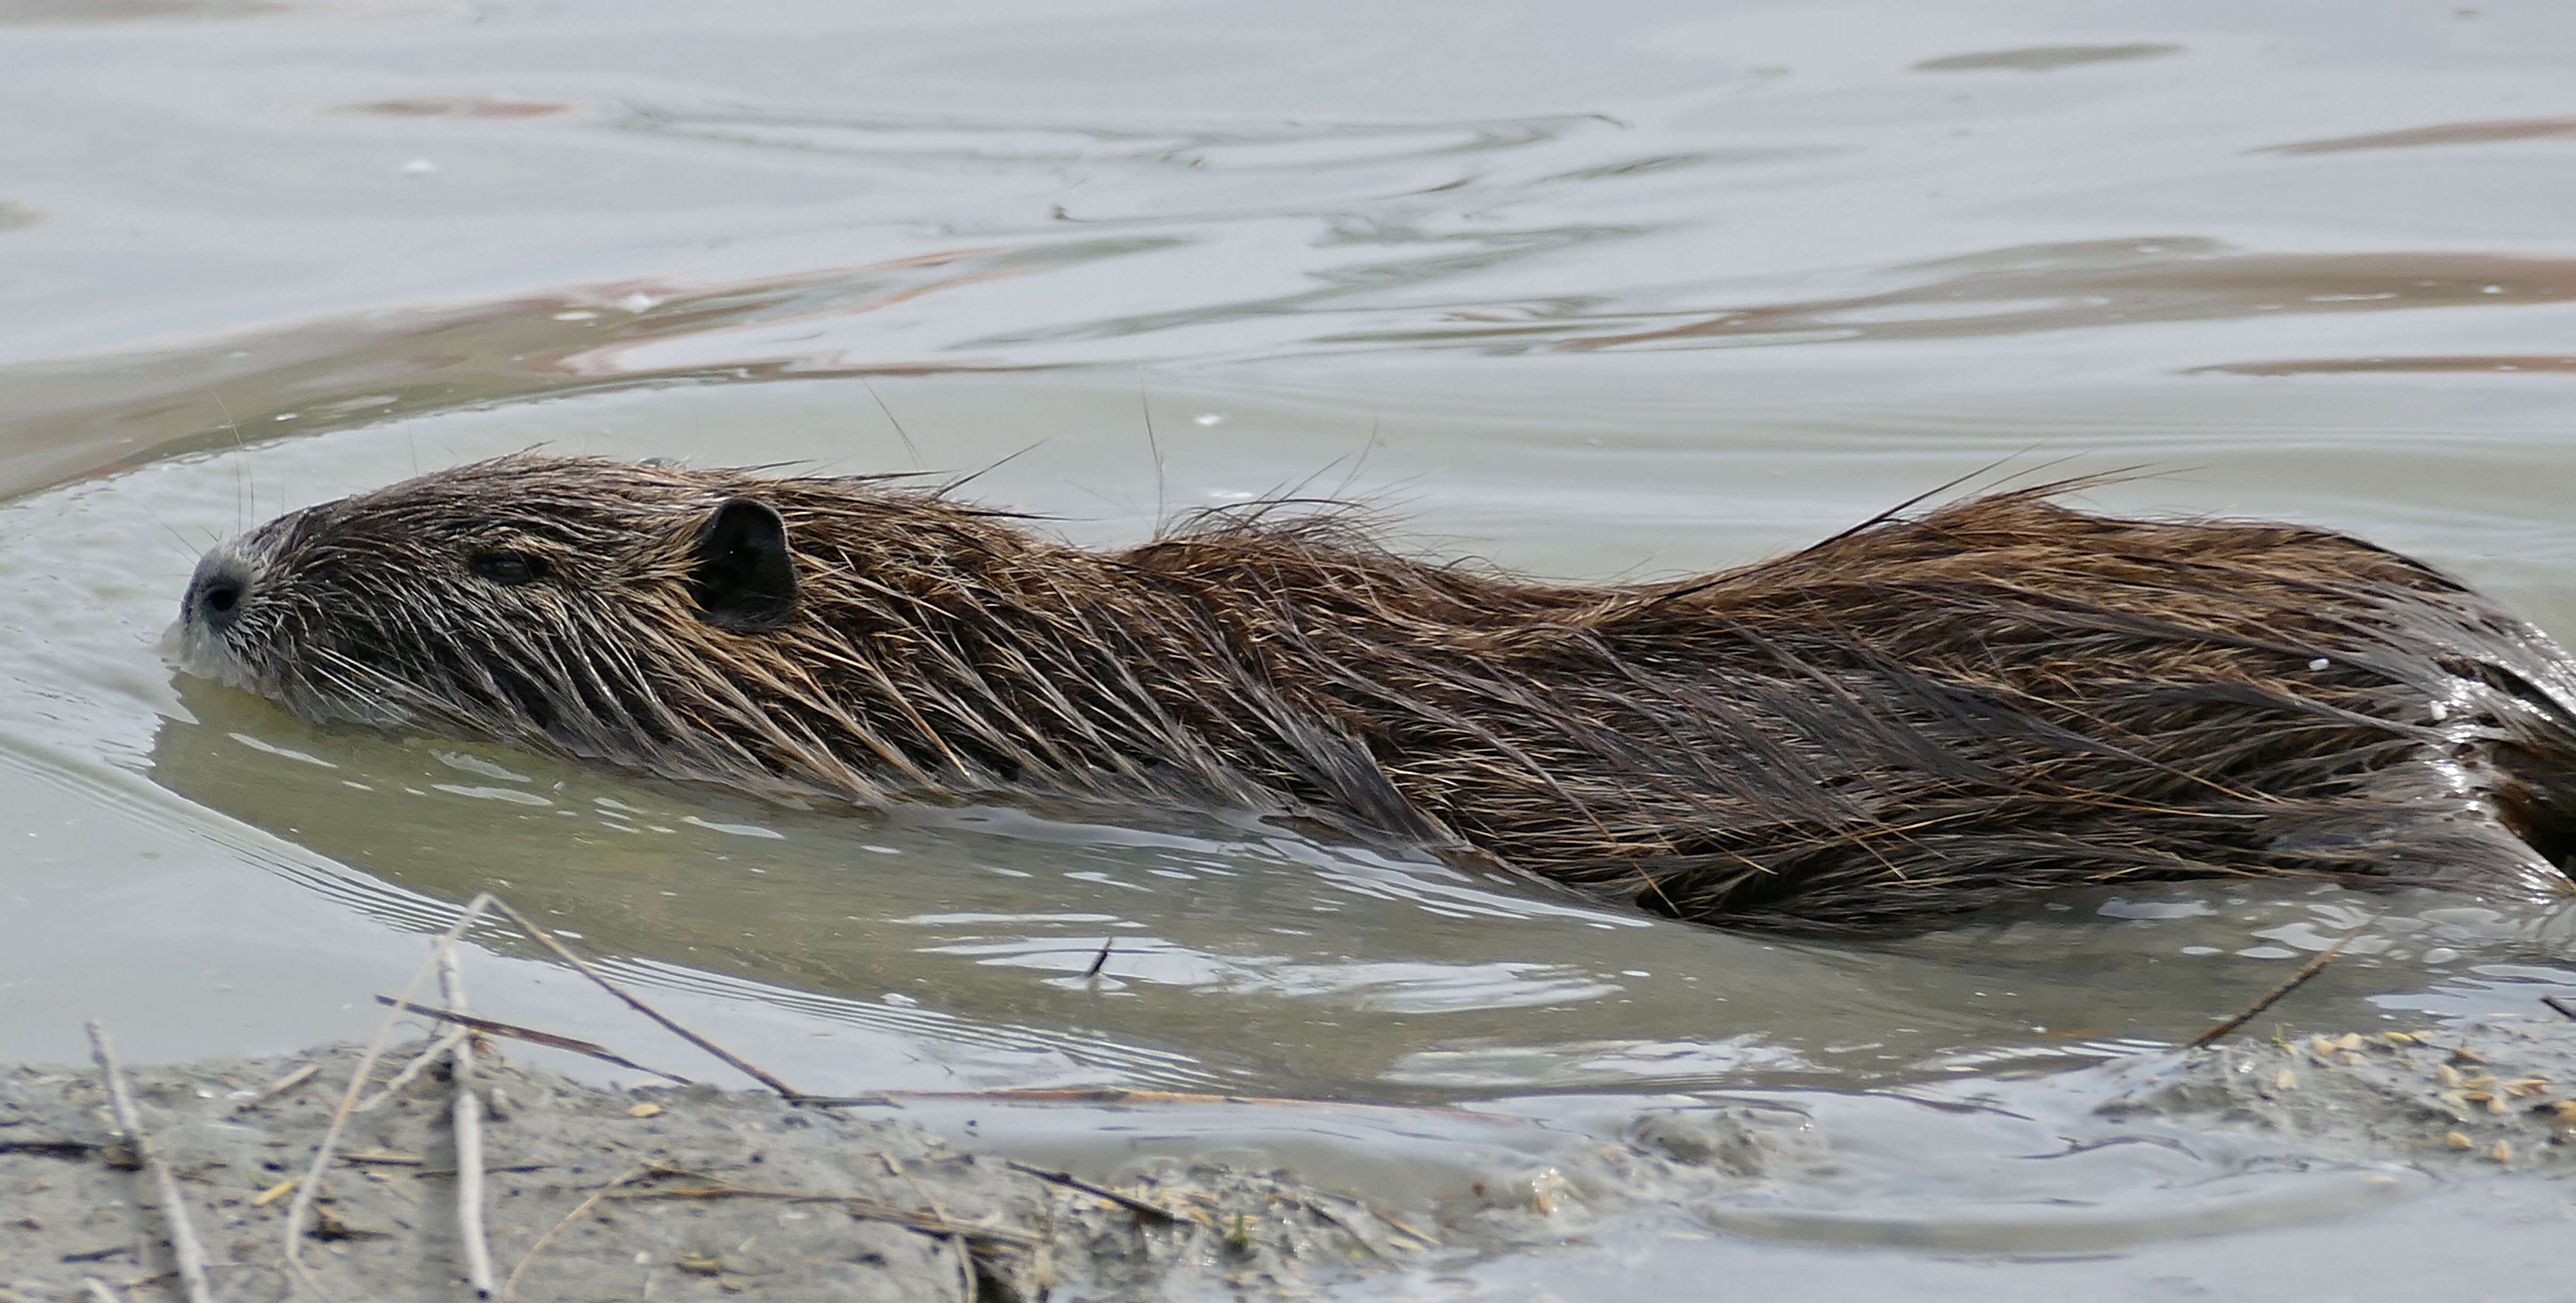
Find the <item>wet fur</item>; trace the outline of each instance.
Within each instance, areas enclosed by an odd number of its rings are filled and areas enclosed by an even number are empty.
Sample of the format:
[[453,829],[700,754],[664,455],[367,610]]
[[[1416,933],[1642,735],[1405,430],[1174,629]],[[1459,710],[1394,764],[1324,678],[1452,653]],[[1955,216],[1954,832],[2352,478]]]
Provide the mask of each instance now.
[[[1679,918],[1814,930],[1883,928],[2077,883],[2239,876],[2424,884],[2526,897],[2569,890],[2556,863],[2576,846],[2576,667],[2549,637],[2431,568],[2342,535],[2281,524],[2112,520],[2055,505],[2047,489],[1987,496],[1868,525],[1791,555],[1688,582],[1632,586],[1560,585],[1395,555],[1341,514],[1213,513],[1139,548],[1096,553],[1045,540],[1011,517],[878,478],[799,479],[524,456],[469,465],[282,518],[232,545],[259,570],[239,624],[198,667],[316,717],[405,723],[768,792],[973,799],[1038,793],[1300,815],[1356,837],[1478,857]],[[795,602],[779,621],[709,622],[701,550],[709,516],[734,498],[774,507],[792,540]],[[547,577],[512,587],[476,577],[460,558],[498,546],[540,559]]]

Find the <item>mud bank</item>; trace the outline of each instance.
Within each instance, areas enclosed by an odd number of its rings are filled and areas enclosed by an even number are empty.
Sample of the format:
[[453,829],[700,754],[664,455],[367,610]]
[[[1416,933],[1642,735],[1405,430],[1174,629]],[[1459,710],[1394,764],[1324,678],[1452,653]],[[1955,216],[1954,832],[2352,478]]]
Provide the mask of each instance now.
[[[525,1299],[821,1298],[900,1301],[1152,1298],[1209,1294],[1299,1298],[1361,1266],[1405,1260],[1433,1247],[1433,1235],[1356,1199],[1302,1186],[1282,1176],[1211,1166],[1170,1165],[1107,1195],[1060,1174],[961,1151],[909,1124],[705,1088],[612,1091],[517,1067],[485,1071],[493,1115],[485,1133],[489,1240],[503,1294]],[[214,1061],[129,1071],[145,1131],[177,1176],[218,1293],[230,1301],[280,1299],[294,1292],[280,1237],[293,1191],[340,1102],[357,1051],[341,1047],[283,1059]],[[33,1066],[0,1070],[0,1300],[96,1298],[87,1281],[157,1294],[173,1264],[166,1225],[132,1150],[115,1130],[97,1071]],[[461,1272],[449,1088],[427,1076],[351,1120],[320,1191],[302,1259],[327,1298],[392,1300],[472,1297]]]
[[[1728,1235],[1797,1239],[1800,1209],[1834,1209],[1852,1140],[1794,1092],[1647,1099],[1538,1127],[1554,1140],[1457,1196],[1399,1207],[1267,1169],[1162,1158],[1120,1170],[1112,1185],[953,1146],[883,1107],[806,1105],[699,1087],[614,1090],[520,1067],[487,1066],[486,1215],[500,1298],[599,1300],[778,1298],[1026,1303],[1142,1299],[1309,1299],[1440,1277],[1473,1261],[1581,1243],[1627,1214],[1681,1208]],[[2001,1078],[1967,1089],[1997,1107],[2023,1087],[2082,1101],[2055,1124],[2074,1150],[2127,1138],[2250,1154],[2255,1165],[2417,1172],[2445,1184],[2508,1171],[2560,1177],[2576,1166],[2576,1023],[2496,1018],[2420,1030],[2278,1034],[2021,1082]],[[0,1068],[0,1301],[96,1299],[91,1284],[175,1297],[168,1226],[92,1068]],[[296,1293],[281,1247],[287,1207],[341,1099],[357,1051],[340,1047],[280,1059],[211,1061],[130,1072],[145,1131],[175,1173],[223,1299],[272,1301]],[[450,1085],[430,1071],[351,1119],[320,1189],[302,1259],[326,1298],[391,1300],[469,1298],[460,1251]],[[2013,1252],[2007,1243],[1966,1233],[1929,1239],[1969,1252]],[[2250,1229],[2221,1211],[2163,1235]]]
[[2108,1120],[2159,1118],[2230,1130],[2250,1130],[2298,1137],[2303,1147],[2324,1155],[2400,1161],[2437,1172],[2456,1168],[2567,1171],[2576,1166],[2576,1023],[2499,1018],[2473,1020],[2437,1030],[2289,1034],[2235,1043],[2124,1068],[2128,1086],[2095,1111]]

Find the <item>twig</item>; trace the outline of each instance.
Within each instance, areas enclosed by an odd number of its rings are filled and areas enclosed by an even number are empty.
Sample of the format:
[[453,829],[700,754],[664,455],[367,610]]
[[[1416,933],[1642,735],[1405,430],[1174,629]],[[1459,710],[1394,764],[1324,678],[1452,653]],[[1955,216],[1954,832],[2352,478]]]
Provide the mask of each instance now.
[[455,1024],[461,1027],[585,1055],[618,1066],[647,1073],[681,1085],[695,1085],[690,1079],[633,1062],[593,1042],[487,1018],[457,1009],[398,1002],[392,997],[380,994],[374,997],[378,1003]]
[[409,1063],[385,1083],[376,1093],[357,1104],[353,1111],[362,1113],[371,1111],[393,1097],[416,1077],[453,1051],[455,1043],[471,1034],[472,1028],[457,1026],[431,1042]]
[[101,1146],[90,1142],[66,1139],[35,1139],[31,1140],[0,1140],[0,1154],[24,1153],[50,1157],[81,1159],[98,1150]]
[[[473,1040],[469,1035],[453,1047],[453,1137],[456,1154],[458,1230],[465,1258],[466,1274],[479,1299],[490,1299],[495,1289],[483,1208],[482,1100],[477,1091]],[[456,947],[452,939],[440,946],[437,955],[443,997],[449,1007],[461,1011],[467,1004]]]
[[805,1096],[776,1077],[744,1060],[674,1021],[618,985],[566,947],[551,934],[506,903],[495,900],[494,904],[502,913],[589,979],[639,1012],[745,1074],[752,1077],[790,1101],[802,1100]]
[[1115,937],[1104,938],[1102,946],[1084,974],[1085,979],[1094,978],[1101,972],[1111,955]]
[[1069,1173],[1038,1168],[1016,1161],[1007,1161],[1006,1165],[1012,1169],[1050,1183],[1081,1191],[1104,1199],[1163,1224],[1176,1224],[1186,1219],[1181,1215],[1151,1202],[1074,1176]]
[[103,1303],[124,1303],[110,1287],[96,1277],[84,1277],[84,1290],[90,1297]]
[[633,1167],[594,1191],[535,1241],[519,1260],[502,1289],[504,1303],[514,1298],[516,1286],[521,1276],[538,1254],[568,1226],[585,1213],[595,1207],[614,1190],[638,1177],[652,1173],[655,1169],[650,1163]]
[[977,1279],[967,1239],[962,1235],[953,1234],[944,1237],[950,1248],[954,1251],[959,1279],[959,1303],[976,1303]]
[[889,1152],[880,1150],[878,1156],[891,1174],[899,1177],[912,1186],[932,1213],[944,1221],[952,1220],[947,1210],[939,1199],[897,1159]]
[[2270,989],[2237,1015],[2206,1030],[2185,1044],[2186,1050],[2206,1047],[2234,1031],[2313,977],[2349,943],[2361,935],[2370,925],[2366,923],[2349,932],[2303,964],[2292,976]]
[[320,1071],[319,1063],[308,1063],[283,1076],[263,1089],[255,1096],[236,1105],[235,1112],[247,1111],[258,1107],[309,1080]]
[[[301,1260],[303,1230],[325,1173],[360,1093],[401,1012],[391,1009],[358,1062],[343,1096],[288,1209],[283,1232],[283,1259],[304,1285],[318,1295],[327,1296]],[[452,945],[496,900],[487,892],[475,895],[452,926],[442,934],[399,998],[408,1003],[436,964],[437,948]]]
[[1039,1243],[1037,1237],[1027,1232],[988,1225],[959,1222],[942,1215],[910,1211],[869,1196],[844,1193],[788,1190],[740,1185],[712,1175],[664,1163],[648,1164],[648,1174],[658,1177],[687,1177],[705,1184],[617,1193],[605,1192],[602,1197],[636,1202],[668,1200],[743,1198],[789,1202],[839,1204],[853,1218],[899,1225],[928,1234],[986,1240],[1027,1248]]
[[[878,1156],[890,1174],[900,1177],[910,1184],[933,1215],[944,1221],[953,1220],[941,1201],[890,1152],[879,1150]],[[961,1303],[976,1303],[976,1276],[966,1241],[960,1236],[951,1235],[946,1238],[957,1254],[961,1277]]]
[[2570,1019],[2576,1019],[2576,1004],[2572,1004],[2561,997],[2553,995],[2542,995],[2540,1000],[2549,1007]]
[[153,1147],[129,1092],[110,1038],[100,1022],[94,1019],[86,1024],[94,1056],[109,1092],[116,1121],[151,1176],[164,1211],[176,1265],[189,1303],[209,1303],[212,1297],[205,1273],[206,1256],[191,1226],[174,1175]]
[[426,1162],[421,1155],[384,1151],[371,1152],[351,1152],[340,1155],[340,1160],[361,1167],[373,1165],[415,1167],[423,1166]]

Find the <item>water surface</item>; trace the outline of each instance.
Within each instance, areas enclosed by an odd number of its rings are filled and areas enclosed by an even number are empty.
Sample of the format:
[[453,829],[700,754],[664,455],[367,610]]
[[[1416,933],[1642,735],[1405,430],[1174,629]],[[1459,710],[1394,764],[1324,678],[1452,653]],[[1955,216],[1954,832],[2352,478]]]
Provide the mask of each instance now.
[[[92,1012],[144,1057],[280,1050],[372,1028],[372,1006],[464,896],[492,886],[809,1091],[1119,1086],[1481,1108],[1535,1131],[1224,1111],[1134,1125],[1088,1112],[982,1113],[979,1132],[1105,1167],[1153,1145],[1251,1148],[1428,1198],[1682,1099],[1758,1098],[1817,1117],[1845,1172],[1760,1197],[2013,1267],[1923,1280],[1980,1296],[2265,1296],[2286,1262],[2368,1261],[2351,1297],[2529,1293],[2527,1242],[2479,1211],[2554,1197],[2381,1177],[2211,1142],[2160,1158],[2133,1146],[2037,1177],[2008,1160],[2081,1123],[2084,1071],[2190,1036],[2356,926],[2369,929],[2279,1016],[2300,1026],[2419,1026],[2576,992],[2563,910],[2449,897],[2191,885],[2071,895],[1921,938],[1823,945],[1689,927],[1235,820],[1006,809],[794,810],[442,740],[305,727],[260,702],[173,675],[156,646],[199,549],[276,511],[518,447],[859,470],[981,471],[971,490],[1085,543],[1133,542],[1176,513],[1293,488],[1374,502],[1406,546],[1586,579],[1687,574],[1783,550],[1964,474],[1995,483],[2130,470],[2087,500],[2105,509],[2289,517],[2352,529],[2455,569],[2565,636],[2576,631],[2569,416],[2576,413],[2576,13],[2545,4],[2380,6],[2333,17],[2290,3],[1275,6],[1056,1],[884,14],[817,4],[0,3],[0,426],[0,812],[0,1057],[73,1058]],[[1859,1294],[1901,1261],[1676,1202],[1686,1224],[1623,1220],[1550,1269],[1561,1293],[1697,1278],[1711,1255]],[[573,977],[496,934],[475,989],[489,1009],[698,1073]],[[1967,1090],[2025,1121],[1932,1106]],[[1513,1298],[1515,1266],[1471,1287]]]

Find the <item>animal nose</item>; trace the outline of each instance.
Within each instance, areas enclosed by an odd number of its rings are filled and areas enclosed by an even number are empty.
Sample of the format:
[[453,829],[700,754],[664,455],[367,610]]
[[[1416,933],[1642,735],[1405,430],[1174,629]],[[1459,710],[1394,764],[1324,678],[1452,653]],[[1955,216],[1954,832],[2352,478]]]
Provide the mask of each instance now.
[[214,632],[223,633],[237,621],[249,590],[249,580],[245,569],[227,557],[210,553],[198,566],[183,603],[183,619],[199,622]]

